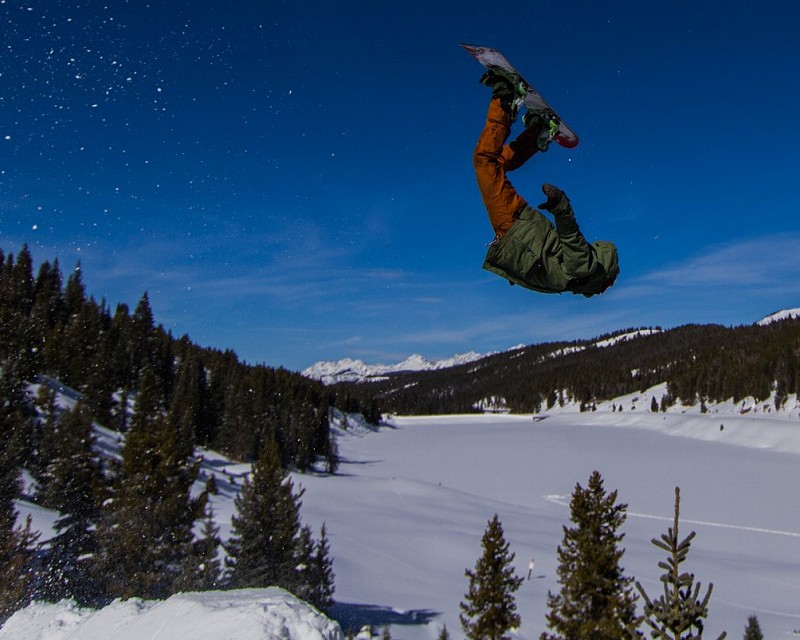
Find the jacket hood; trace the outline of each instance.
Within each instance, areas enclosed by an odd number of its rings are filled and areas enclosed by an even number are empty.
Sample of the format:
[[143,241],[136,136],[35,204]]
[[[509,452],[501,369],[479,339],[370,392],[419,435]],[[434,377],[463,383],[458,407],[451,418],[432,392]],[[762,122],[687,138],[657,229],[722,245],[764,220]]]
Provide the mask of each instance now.
[[605,241],[598,241],[591,244],[596,260],[600,264],[600,268],[596,269],[587,279],[580,281],[574,289],[572,289],[574,293],[579,293],[587,297],[600,294],[607,290],[614,282],[619,274],[619,261],[616,247],[613,243]]
[[604,241],[597,241],[592,244],[598,260],[603,267],[609,279],[615,280],[620,273],[618,253],[616,247],[612,242]]

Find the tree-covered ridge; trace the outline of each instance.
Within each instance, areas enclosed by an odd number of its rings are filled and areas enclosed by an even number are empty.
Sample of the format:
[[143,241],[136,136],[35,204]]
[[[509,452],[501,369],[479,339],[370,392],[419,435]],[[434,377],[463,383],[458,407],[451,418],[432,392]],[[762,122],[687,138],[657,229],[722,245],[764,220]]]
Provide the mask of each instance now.
[[68,274],[65,282],[57,260],[42,263],[34,276],[33,258],[26,246],[16,256],[0,254],[0,363],[9,379],[32,382],[45,374],[80,392],[85,408],[100,424],[126,432],[133,404],[143,380],[149,378],[156,391],[161,411],[190,444],[212,448],[240,460],[255,460],[266,436],[277,442],[282,463],[304,471],[319,458],[326,460],[329,468],[336,467],[336,456],[328,431],[328,407],[359,409],[358,403],[334,390],[286,369],[242,363],[234,352],[199,347],[186,336],[176,338],[155,322],[147,293],[143,294],[132,313],[125,303],[111,310],[105,300],[98,302],[87,294],[80,265]]
[[[31,256],[26,246],[17,257],[0,255],[0,539],[0,558],[5,578],[0,585],[0,623],[33,598],[55,601],[70,597],[82,604],[101,605],[119,597],[165,598],[179,591],[264,586],[249,565],[265,568],[271,585],[284,586],[322,609],[332,604],[333,574],[324,525],[318,542],[309,528],[301,525],[299,495],[293,492],[287,469],[336,468],[338,460],[327,417],[335,403],[357,408],[356,401],[292,372],[241,363],[235,354],[197,347],[186,337],[177,340],[155,323],[146,293],[132,314],[124,304],[115,311],[87,296],[79,267],[64,282],[58,264],[43,263],[34,277]],[[211,447],[241,460],[255,460],[254,477],[268,476],[269,482],[245,483],[233,529],[250,554],[226,547],[230,567],[222,568],[218,551],[221,543],[208,496],[217,491],[214,474],[209,477],[202,492],[197,488],[200,464],[197,446]],[[59,513],[53,538],[38,545],[28,523],[18,523],[15,502],[22,496],[22,470],[30,477],[25,497]],[[97,424],[120,431],[118,452],[97,447]],[[267,521],[280,535],[280,553],[267,553],[262,544]],[[40,382],[35,399],[30,392],[34,381]],[[271,504],[267,513],[252,507]]]
[[545,343],[494,355],[472,363],[449,369],[395,375],[384,381],[349,386],[353,393],[364,392],[366,397],[375,395],[384,411],[412,414],[471,412],[485,398],[503,398],[507,407],[516,412],[536,412],[545,410],[560,402],[578,402],[588,409],[598,402],[641,391],[665,382],[668,386],[667,405],[679,400],[689,404],[743,399],[750,396],[763,401],[774,392],[779,407],[789,395],[800,393],[800,320],[787,319],[764,326],[725,327],[718,325],[688,325],[669,330],[646,333],[604,347],[598,344],[606,336],[590,341]]

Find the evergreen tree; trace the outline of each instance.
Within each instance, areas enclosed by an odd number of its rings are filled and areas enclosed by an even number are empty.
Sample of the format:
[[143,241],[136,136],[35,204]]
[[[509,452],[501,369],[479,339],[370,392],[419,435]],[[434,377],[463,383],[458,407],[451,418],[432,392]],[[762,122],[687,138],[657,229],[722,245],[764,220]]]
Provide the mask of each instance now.
[[296,404],[291,414],[289,424],[289,441],[297,444],[293,459],[294,464],[298,470],[303,471],[308,470],[314,464],[316,456],[315,445],[316,428],[318,423],[316,408],[305,401]]
[[252,477],[245,480],[242,490],[235,500],[236,514],[232,519],[232,536],[225,547],[227,551],[228,583],[231,588],[279,586],[291,591],[297,587],[297,568],[296,545],[300,531],[299,511],[302,492],[294,493],[293,484],[287,473],[282,469],[278,449],[274,440],[266,438],[259,457],[253,466]]
[[35,300],[31,315],[40,336],[45,336],[63,320],[64,310],[64,303],[62,289],[62,277],[58,261],[56,259],[52,266],[47,262],[41,263],[34,287]]
[[48,563],[43,589],[43,598],[55,601],[70,597],[85,605],[95,603],[100,595],[93,572],[98,548],[96,529],[100,517],[99,502],[102,495],[102,470],[96,461],[93,449],[94,439],[91,417],[79,403],[73,410],[64,412],[54,435],[56,455],[47,467],[40,496],[44,504],[58,510],[61,514],[55,525],[57,534],[51,541],[47,559]]
[[469,640],[499,640],[508,638],[508,632],[519,626],[521,621],[516,609],[515,593],[523,582],[521,577],[516,576],[513,566],[514,553],[510,553],[498,515],[496,513],[489,523],[482,539],[483,554],[477,561],[474,571],[467,569],[465,574],[469,579],[469,586],[464,601],[460,603],[461,612],[460,619],[463,630]]
[[25,244],[18,254],[16,263],[10,255],[3,270],[3,277],[0,281],[0,361],[6,367],[13,367],[16,375],[22,379],[32,379],[38,367],[40,341],[37,340],[30,317],[34,302],[34,282],[32,272],[32,259],[28,248]]
[[[8,450],[0,447],[0,625],[18,609],[24,607],[28,602],[32,592],[34,548],[38,535],[31,532],[30,516],[23,527],[16,527],[16,513],[14,501],[19,496],[19,469]],[[0,421],[5,417],[0,415]]]
[[134,358],[135,373],[137,378],[142,369],[155,364],[155,350],[154,319],[147,292],[145,292],[140,299],[131,318],[130,327],[132,344],[131,352]]
[[295,568],[294,585],[291,589],[292,593],[297,597],[302,600],[310,603],[312,596],[312,587],[313,559],[315,545],[310,527],[302,525],[295,543],[295,559],[297,563]]
[[16,513],[12,504],[6,503],[0,504],[0,626],[17,610],[27,605],[32,594],[34,579],[34,546],[38,538],[38,533],[31,532],[31,519],[29,515],[23,527],[15,527]]
[[46,383],[41,383],[37,392],[36,405],[37,415],[33,424],[31,449],[32,453],[28,466],[28,470],[38,480],[41,489],[45,481],[44,475],[48,466],[58,452],[55,443],[56,438],[59,412],[56,403],[56,392]]
[[314,553],[311,562],[310,583],[310,591],[308,601],[321,611],[327,611],[334,603],[333,597],[335,590],[335,576],[330,555],[330,547],[328,542],[326,525],[322,524],[319,540],[316,544]]
[[194,521],[201,516],[204,504],[190,497],[190,490],[198,471],[198,464],[178,446],[176,434],[169,426],[164,415],[164,401],[160,381],[147,368],[142,371],[142,381],[131,423],[122,452],[122,461],[112,500],[106,510],[101,529],[101,537],[108,595],[114,597],[164,598],[175,592],[175,583],[185,568],[186,559],[192,551]]
[[199,443],[207,447],[210,428],[209,422],[210,418],[208,404],[209,395],[206,382],[205,373],[199,360],[195,354],[187,352],[182,358],[176,377],[175,386],[169,410],[169,419],[178,436],[181,443],[188,450],[193,450],[198,440],[198,434],[203,435],[204,441]]
[[186,559],[184,569],[175,586],[176,591],[202,591],[219,589],[221,580],[221,563],[218,556],[218,552],[221,542],[219,535],[219,527],[215,524],[212,506],[207,502],[203,526],[202,537],[193,544],[192,549]]
[[115,360],[116,345],[119,339],[118,331],[115,329],[109,312],[104,303],[99,308],[92,310],[94,326],[100,332],[88,354],[88,370],[79,382],[84,402],[96,420],[101,424],[108,426],[112,425],[113,411],[116,406],[115,393],[122,387],[124,377],[121,371],[121,364]]
[[635,628],[639,622],[636,616],[636,597],[631,588],[632,578],[625,577],[620,562],[625,550],[619,547],[624,535],[617,532],[625,521],[627,505],[616,504],[617,492],[606,494],[600,473],[595,471],[590,477],[586,490],[578,484],[573,492],[570,508],[573,527],[564,527],[564,541],[558,548],[559,565],[558,573],[561,590],[558,594],[549,593],[547,622],[553,634],[542,633],[541,640],[614,640],[630,637],[629,628]]
[[757,616],[748,616],[748,622],[745,628],[745,633],[742,640],[763,640],[764,638]]
[[[680,541],[678,532],[680,499],[680,490],[676,486],[675,497],[674,524],[660,539],[653,539],[652,544],[668,553],[667,560],[658,564],[667,571],[661,578],[663,593],[656,599],[651,599],[638,581],[636,585],[645,602],[644,610],[646,623],[652,630],[649,635],[656,640],[699,640],[703,636],[704,620],[708,614],[708,604],[714,586],[710,583],[704,596],[700,599],[701,583],[694,584],[694,574],[681,573],[681,565],[686,560],[695,531]],[[724,631],[717,640],[721,640],[727,636]]]
[[13,511],[13,501],[19,497],[21,491],[20,472],[22,462],[26,457],[31,439],[29,434],[33,431],[32,422],[27,414],[25,387],[24,380],[18,377],[13,367],[0,365],[0,503]]

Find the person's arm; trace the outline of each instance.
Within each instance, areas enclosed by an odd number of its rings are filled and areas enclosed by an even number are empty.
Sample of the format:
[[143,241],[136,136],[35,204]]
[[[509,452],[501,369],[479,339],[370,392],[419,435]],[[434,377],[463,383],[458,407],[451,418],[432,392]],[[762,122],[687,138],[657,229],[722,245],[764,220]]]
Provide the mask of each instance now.
[[564,269],[567,276],[572,279],[581,279],[590,275],[597,269],[597,262],[592,248],[583,235],[576,220],[569,200],[563,191],[552,185],[544,184],[543,191],[549,200],[538,206],[553,213],[555,225],[562,247],[562,254]]

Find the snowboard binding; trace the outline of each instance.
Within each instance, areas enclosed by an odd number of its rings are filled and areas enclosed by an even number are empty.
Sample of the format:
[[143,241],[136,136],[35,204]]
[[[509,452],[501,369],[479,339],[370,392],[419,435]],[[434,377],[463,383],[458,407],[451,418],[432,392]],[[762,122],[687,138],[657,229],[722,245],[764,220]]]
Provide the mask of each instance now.
[[536,141],[539,151],[546,152],[558,133],[561,122],[557,115],[548,110],[535,110],[529,109],[523,116],[522,120],[525,128],[541,128]]
[[526,93],[524,82],[518,74],[499,67],[490,66],[480,79],[480,83],[491,88],[493,97],[498,97],[506,110],[510,113],[512,122],[516,120],[519,107],[523,104]]

